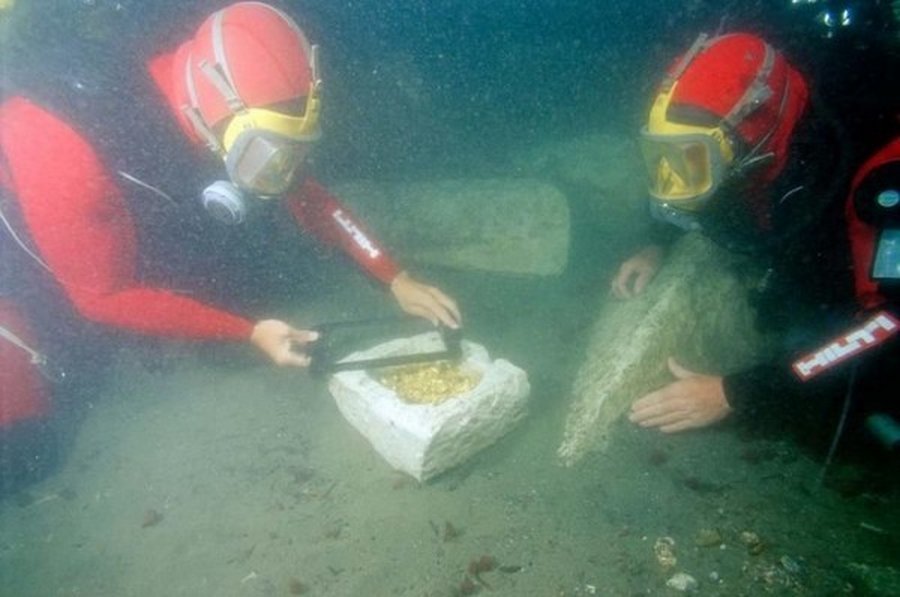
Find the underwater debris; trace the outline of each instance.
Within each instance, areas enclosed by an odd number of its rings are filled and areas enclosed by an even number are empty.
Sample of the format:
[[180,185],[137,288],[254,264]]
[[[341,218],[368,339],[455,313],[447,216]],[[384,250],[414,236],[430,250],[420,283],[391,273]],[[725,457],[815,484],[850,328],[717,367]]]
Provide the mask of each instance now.
[[305,594],[308,590],[307,585],[300,580],[293,577],[288,580],[288,590],[289,594],[294,595],[300,595]]
[[468,573],[477,578],[478,575],[484,572],[488,572],[494,570],[497,565],[497,561],[493,556],[487,555],[482,555],[481,557],[471,560],[468,567]]
[[146,528],[155,526],[159,524],[164,518],[162,514],[158,511],[154,509],[147,509],[144,514],[141,526],[141,528]]
[[698,581],[693,577],[686,573],[680,572],[675,574],[666,581],[666,586],[677,591],[684,592],[691,592],[696,591],[699,585]]
[[760,555],[767,547],[764,541],[759,536],[757,533],[750,531],[744,531],[740,533],[740,541],[746,546],[747,550],[750,555]]
[[648,463],[654,467],[658,467],[663,465],[667,463],[669,459],[669,454],[665,450],[659,449],[653,449],[648,456]]
[[720,494],[727,490],[727,486],[718,484],[705,480],[693,475],[690,475],[683,478],[682,481],[683,486],[690,490],[703,495],[712,494]]
[[668,570],[674,568],[677,563],[677,559],[675,553],[675,540],[671,537],[665,536],[657,538],[654,544],[653,549],[656,558],[659,564],[664,570]]
[[448,542],[453,541],[461,535],[461,531],[456,527],[449,521],[445,521],[442,534],[442,542]]
[[723,540],[721,533],[717,529],[711,528],[703,528],[698,531],[694,541],[695,545],[699,547],[713,547],[721,545]]
[[483,555],[478,558],[471,560],[467,569],[469,575],[486,588],[490,589],[491,587],[481,576],[483,573],[493,571],[497,566],[497,561],[493,556],[487,555]]
[[473,595],[479,591],[480,587],[470,578],[467,575],[460,583],[456,591],[456,595],[463,596]]

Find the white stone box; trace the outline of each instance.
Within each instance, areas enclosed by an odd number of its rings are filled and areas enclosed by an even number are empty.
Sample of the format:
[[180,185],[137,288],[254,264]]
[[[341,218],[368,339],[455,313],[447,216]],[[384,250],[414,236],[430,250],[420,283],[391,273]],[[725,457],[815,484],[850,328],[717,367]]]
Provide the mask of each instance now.
[[[473,388],[436,404],[416,404],[405,401],[363,370],[339,372],[330,379],[329,388],[343,416],[366,437],[378,453],[395,468],[423,481],[435,476],[459,464],[498,440],[515,426],[526,414],[530,386],[525,372],[504,359],[491,360],[486,349],[478,344],[462,341],[462,365],[481,372],[481,381]],[[440,350],[443,345],[438,332],[430,332],[407,338],[392,340],[369,349],[351,354],[345,360],[370,359],[428,351]]]

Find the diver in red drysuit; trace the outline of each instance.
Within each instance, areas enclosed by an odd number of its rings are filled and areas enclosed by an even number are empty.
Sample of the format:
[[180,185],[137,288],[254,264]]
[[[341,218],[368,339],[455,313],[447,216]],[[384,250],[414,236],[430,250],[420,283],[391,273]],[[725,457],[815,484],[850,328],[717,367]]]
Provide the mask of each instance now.
[[[140,266],[141,238],[154,236],[134,213],[128,196],[147,188],[170,199],[159,182],[119,169],[120,147],[111,146],[97,128],[69,119],[65,108],[47,105],[24,92],[7,96],[0,105],[0,214],[0,371],[0,443],[53,412],[47,384],[31,361],[41,354],[28,323],[28,283],[15,264],[24,263],[52,281],[76,313],[89,321],[147,335],[184,339],[249,341],[278,365],[306,366],[310,362],[304,348],[317,335],[274,318],[255,321],[142,279]],[[304,172],[304,162],[313,143],[319,138],[319,82],[315,49],[288,15],[260,2],[238,2],[214,13],[200,27],[193,38],[174,51],[154,57],[147,65],[160,108],[152,114],[135,113],[125,126],[134,125],[134,153],[160,171],[177,170],[180,162],[191,164],[204,152],[203,143],[224,162],[229,178],[203,190],[204,205],[217,218],[240,222],[253,204],[282,200],[299,226],[322,242],[341,247],[370,275],[387,285],[404,311],[453,328],[462,321],[456,302],[440,290],[416,280],[400,267],[342,204]],[[160,137],[142,138],[142,126],[159,114],[177,124],[181,134],[194,146],[173,160],[177,148],[159,149]],[[175,179],[181,192],[200,194],[199,188],[182,189],[192,181]],[[149,98],[133,98],[137,106]]]

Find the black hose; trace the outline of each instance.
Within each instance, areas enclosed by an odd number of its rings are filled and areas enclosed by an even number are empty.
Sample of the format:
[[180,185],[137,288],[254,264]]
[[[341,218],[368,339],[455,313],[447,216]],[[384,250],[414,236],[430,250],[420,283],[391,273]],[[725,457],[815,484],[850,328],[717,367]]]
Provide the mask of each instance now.
[[858,367],[858,363],[855,363],[851,369],[840,418],[832,438],[830,446],[818,478],[817,487],[822,488],[829,466],[832,462],[845,427],[853,397]]

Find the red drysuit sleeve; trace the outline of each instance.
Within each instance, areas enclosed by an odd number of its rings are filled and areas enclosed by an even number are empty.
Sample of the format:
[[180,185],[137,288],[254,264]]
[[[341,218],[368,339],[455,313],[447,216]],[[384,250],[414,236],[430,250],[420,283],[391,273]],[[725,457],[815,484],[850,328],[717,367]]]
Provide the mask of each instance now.
[[[341,248],[352,256],[355,261],[372,276],[386,284],[394,280],[400,269],[387,253],[351,212],[323,187],[308,177],[294,197],[287,198],[288,207],[298,225],[324,243]],[[151,76],[176,116],[183,131],[197,143],[201,142],[179,107],[189,103],[183,84],[183,73],[173,67],[178,53],[189,52],[189,44],[181,46],[178,50],[161,54],[150,61],[148,65]]]
[[26,242],[31,242],[78,311],[90,320],[146,334],[171,337],[216,340],[247,340],[252,332],[252,323],[246,319],[163,289],[142,286],[136,278],[136,240],[134,224],[120,190],[104,169],[96,153],[79,134],[55,116],[23,98],[13,97],[0,106],[0,142],[9,170],[0,182],[14,191],[27,231]]
[[326,244],[340,247],[354,258],[356,262],[371,275],[385,284],[390,284],[400,271],[399,267],[375,239],[358,221],[355,216],[319,183],[308,176],[296,195],[287,201],[290,210],[298,224]]

